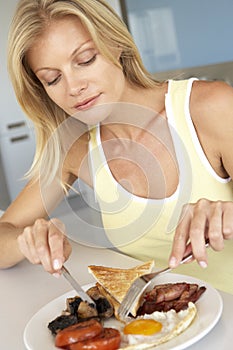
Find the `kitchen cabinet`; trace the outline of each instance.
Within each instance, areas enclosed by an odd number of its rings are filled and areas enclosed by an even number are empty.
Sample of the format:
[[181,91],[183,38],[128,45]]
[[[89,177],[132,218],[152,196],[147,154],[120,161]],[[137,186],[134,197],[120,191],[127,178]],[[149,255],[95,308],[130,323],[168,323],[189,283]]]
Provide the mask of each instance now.
[[27,181],[23,177],[26,172],[30,167],[34,156],[35,148],[35,141],[33,129],[28,125],[24,119],[14,121],[10,121],[4,125],[3,131],[0,131],[0,140],[1,160],[6,183],[10,201],[14,200],[17,195],[22,189]]
[[185,70],[191,67],[207,66],[216,64],[220,64],[233,61],[233,45],[231,45],[231,34],[233,31],[232,15],[233,11],[233,0],[227,0],[218,1],[208,0],[120,0],[123,17],[131,32],[139,49],[146,68],[152,73],[176,70],[180,69]]

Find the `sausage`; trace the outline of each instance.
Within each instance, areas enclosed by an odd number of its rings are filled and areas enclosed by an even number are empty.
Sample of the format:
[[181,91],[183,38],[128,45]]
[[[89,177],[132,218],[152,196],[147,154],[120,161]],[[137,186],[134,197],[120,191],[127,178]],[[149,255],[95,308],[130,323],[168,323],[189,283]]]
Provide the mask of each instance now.
[[103,325],[102,327],[101,323],[94,319],[93,319],[86,321],[77,323],[66,328],[57,333],[56,337],[55,338],[55,345],[58,347],[65,347],[69,345],[70,344],[86,340],[95,337],[100,334],[103,330]]
[[119,348],[120,346],[121,341],[121,337],[120,333],[117,329],[111,328],[104,328],[101,334],[94,338],[72,344],[69,348],[71,350],[115,350]]

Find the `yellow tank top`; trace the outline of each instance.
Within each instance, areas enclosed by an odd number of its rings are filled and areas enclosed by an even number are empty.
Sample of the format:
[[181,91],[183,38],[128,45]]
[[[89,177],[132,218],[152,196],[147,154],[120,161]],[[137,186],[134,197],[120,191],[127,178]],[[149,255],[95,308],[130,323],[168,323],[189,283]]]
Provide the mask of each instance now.
[[[192,86],[194,79],[180,81],[169,81],[165,102],[167,116],[179,166],[179,185],[175,193],[169,197],[162,200],[141,198],[131,194],[116,182],[108,166],[101,143],[99,126],[94,127],[90,132],[89,152],[94,180],[94,187],[95,195],[100,207],[104,228],[107,236],[112,245],[124,253],[144,261],[154,258],[157,269],[167,266],[170,253],[173,236],[177,222],[180,216],[182,206],[189,202],[195,202],[200,198],[206,198],[212,200],[220,200],[233,201],[233,189],[232,180],[220,178],[215,172],[206,158],[198,139],[189,112],[189,103]],[[217,288],[224,290],[233,294],[233,241],[225,241],[225,247],[223,251],[218,253],[208,248],[208,257],[209,265],[207,269],[203,270],[194,262],[177,268],[176,272],[181,273],[205,280]]]

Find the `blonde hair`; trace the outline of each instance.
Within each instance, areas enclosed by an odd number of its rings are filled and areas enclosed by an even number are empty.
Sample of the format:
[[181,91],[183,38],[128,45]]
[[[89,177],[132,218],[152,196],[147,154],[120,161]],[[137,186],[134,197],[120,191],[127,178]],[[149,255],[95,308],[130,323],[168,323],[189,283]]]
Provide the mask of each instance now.
[[[128,82],[141,87],[148,88],[154,87],[156,83],[153,78],[146,70],[143,65],[137,48],[127,28],[120,18],[106,2],[101,0],[20,0],[17,7],[10,29],[8,47],[8,68],[17,99],[22,108],[34,124],[36,136],[36,151],[33,164],[27,175],[31,178],[38,178],[43,155],[43,151],[45,146],[52,134],[54,134],[52,143],[50,143],[50,150],[47,160],[47,168],[48,175],[60,167],[62,146],[58,134],[54,133],[55,129],[65,120],[69,116],[51,100],[45,91],[42,85],[32,71],[27,62],[26,54],[37,38],[41,36],[47,25],[50,21],[60,19],[70,15],[77,16],[89,32],[96,46],[102,55],[103,55],[115,64],[120,65]],[[111,48],[120,48],[123,50],[120,59],[120,63],[111,55]]]

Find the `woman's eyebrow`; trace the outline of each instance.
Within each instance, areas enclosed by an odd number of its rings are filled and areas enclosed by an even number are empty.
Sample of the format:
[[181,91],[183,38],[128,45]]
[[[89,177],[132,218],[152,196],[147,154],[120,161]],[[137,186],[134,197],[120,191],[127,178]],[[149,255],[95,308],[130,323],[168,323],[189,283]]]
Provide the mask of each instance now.
[[72,58],[82,47],[88,43],[89,43],[93,40],[87,40],[87,41],[83,43],[73,51],[70,57]]
[[[70,58],[74,57],[81,48],[88,43],[89,43],[93,40],[87,40],[87,41],[81,44],[81,45],[74,49],[75,50],[71,53]],[[40,71],[45,70],[52,70],[56,68],[48,67],[42,67],[40,68],[39,68],[34,72],[35,74]]]

